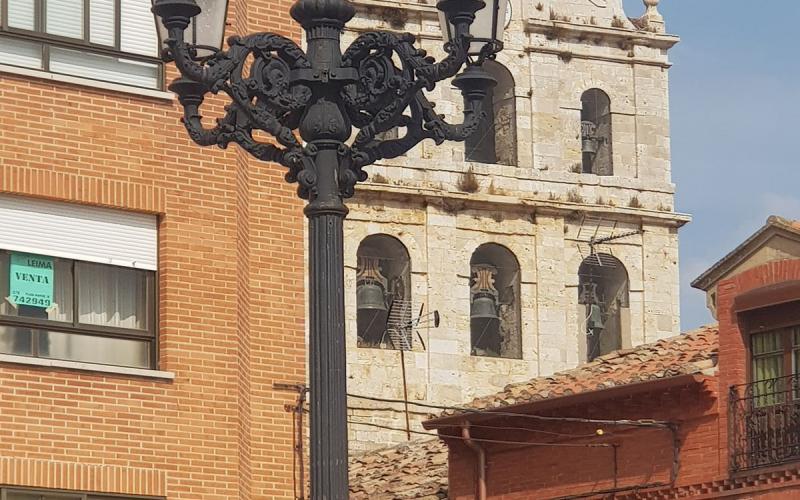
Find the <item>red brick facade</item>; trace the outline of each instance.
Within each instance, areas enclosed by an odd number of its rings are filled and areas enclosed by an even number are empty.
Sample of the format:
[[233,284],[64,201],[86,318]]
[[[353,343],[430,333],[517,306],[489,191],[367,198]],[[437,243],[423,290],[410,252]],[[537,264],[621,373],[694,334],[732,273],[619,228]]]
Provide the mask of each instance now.
[[[175,373],[174,381],[0,362],[0,486],[22,486],[155,496],[178,500],[203,500],[293,498],[292,419],[283,409],[295,396],[273,390],[274,382],[302,383],[305,379],[303,235],[302,205],[283,178],[283,167],[256,162],[234,147],[224,151],[194,145],[179,122],[180,112],[175,101],[44,80],[10,73],[0,73],[0,192],[80,204],[109,207],[158,215],[159,370]],[[287,18],[291,0],[231,0],[229,12],[230,32],[275,31],[299,40],[299,29]],[[221,111],[221,100],[203,110],[210,118]]]
[[[513,407],[514,412],[553,417],[575,417],[598,420],[650,420],[670,423],[665,427],[641,427],[603,423],[544,421],[529,417],[509,417],[469,416],[471,437],[487,440],[548,443],[568,446],[524,446],[478,441],[487,453],[487,497],[495,499],[598,498],[796,498],[800,497],[800,461],[743,472],[730,472],[728,393],[730,386],[748,383],[748,340],[740,329],[740,317],[733,309],[736,297],[762,287],[800,279],[800,260],[772,262],[747,271],[719,283],[719,348],[716,372],[705,375],[685,375],[597,391],[590,395],[569,396]],[[450,439],[450,498],[463,499],[476,497],[476,452],[458,439]],[[455,427],[445,434],[457,436]],[[596,383],[605,382],[601,373]]]

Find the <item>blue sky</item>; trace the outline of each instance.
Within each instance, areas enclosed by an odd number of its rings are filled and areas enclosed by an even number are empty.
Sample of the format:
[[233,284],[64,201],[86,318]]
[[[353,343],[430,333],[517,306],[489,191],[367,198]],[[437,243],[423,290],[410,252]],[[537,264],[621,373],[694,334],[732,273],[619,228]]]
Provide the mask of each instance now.
[[[800,15],[800,0],[770,0],[763,2],[748,0],[662,0],[659,8],[667,24],[667,32],[681,36],[681,43],[671,50],[670,57],[675,66],[670,70],[673,179],[677,186],[676,210],[692,214],[695,220],[680,231],[681,310],[683,330],[713,321],[704,304],[704,294],[688,286],[690,282],[762,225],[770,214],[800,219],[800,171],[794,157],[800,153],[800,58],[797,53],[796,20]],[[641,0],[624,0],[627,16],[638,17],[644,10]]]

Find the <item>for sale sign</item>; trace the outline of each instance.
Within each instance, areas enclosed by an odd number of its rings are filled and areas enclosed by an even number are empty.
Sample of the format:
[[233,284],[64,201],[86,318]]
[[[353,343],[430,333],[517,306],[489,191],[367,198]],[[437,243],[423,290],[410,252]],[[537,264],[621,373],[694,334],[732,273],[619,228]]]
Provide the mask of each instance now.
[[18,305],[24,305],[45,308],[49,308],[53,302],[54,278],[54,263],[52,257],[20,253],[12,253],[10,257],[10,301]]

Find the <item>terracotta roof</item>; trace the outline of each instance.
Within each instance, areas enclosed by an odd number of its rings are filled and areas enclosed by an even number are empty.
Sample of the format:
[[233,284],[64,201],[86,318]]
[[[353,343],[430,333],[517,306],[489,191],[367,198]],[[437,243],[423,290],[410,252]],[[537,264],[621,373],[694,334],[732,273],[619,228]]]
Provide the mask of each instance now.
[[350,500],[390,500],[411,499],[434,500],[447,498],[448,471],[447,462],[447,446],[438,439],[414,441],[350,458]]
[[[507,385],[502,392],[476,399],[464,407],[476,409],[496,409],[563,396],[567,396],[631,384],[686,375],[708,373],[715,368],[718,348],[718,327],[714,325],[700,328],[681,335],[631,349],[614,351],[580,367],[525,382]],[[440,417],[447,417],[464,412],[455,410],[446,410]]]

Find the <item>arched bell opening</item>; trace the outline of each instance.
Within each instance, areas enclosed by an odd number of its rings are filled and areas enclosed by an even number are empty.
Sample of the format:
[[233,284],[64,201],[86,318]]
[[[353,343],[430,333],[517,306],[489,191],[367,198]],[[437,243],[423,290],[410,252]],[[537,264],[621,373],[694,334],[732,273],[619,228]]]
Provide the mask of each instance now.
[[515,83],[513,75],[506,67],[495,61],[486,61],[482,67],[497,81],[497,85],[490,89],[483,103],[483,109],[486,114],[486,120],[475,134],[465,140],[465,160],[470,161],[513,166],[517,164],[516,100],[515,91]]
[[510,250],[498,244],[491,243],[482,245],[473,253],[470,263],[471,272],[470,289],[470,319],[471,355],[522,359],[522,354],[520,320],[521,316],[520,305],[520,269],[518,260]]
[[357,296],[357,331],[359,347],[395,348],[408,347],[411,342],[406,338],[410,332],[401,326],[411,320],[411,278],[409,253],[404,245],[397,239],[391,236],[381,234],[369,236],[362,241],[357,252],[358,263],[356,292]]
[[623,334],[628,335],[630,311],[628,274],[623,264],[611,254],[595,253],[584,259],[579,268],[579,310],[582,315],[580,328],[586,339],[586,360],[591,361],[597,357],[622,348]]
[[590,89],[581,95],[581,124],[582,168],[583,173],[591,173],[599,175],[613,175],[612,138],[612,125],[611,104],[609,96],[603,91],[599,89]]

